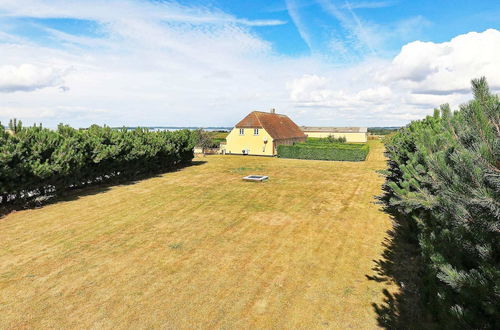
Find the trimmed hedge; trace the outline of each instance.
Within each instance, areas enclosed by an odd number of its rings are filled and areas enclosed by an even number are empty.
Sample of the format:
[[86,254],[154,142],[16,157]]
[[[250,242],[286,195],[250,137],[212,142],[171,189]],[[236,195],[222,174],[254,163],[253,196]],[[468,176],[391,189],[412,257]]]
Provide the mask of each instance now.
[[314,160],[348,161],[364,161],[369,151],[369,146],[365,144],[328,143],[321,141],[313,140],[303,143],[297,143],[293,145],[278,145],[278,157],[283,158],[307,159]]
[[139,128],[134,130],[116,129],[94,125],[87,129],[78,130],[61,124],[55,131],[39,126],[28,127],[12,122],[10,133],[0,124],[0,206],[6,204],[23,204],[39,196],[60,195],[66,190],[100,182],[135,179],[142,176],[160,173],[190,162],[194,156],[193,149],[195,142],[195,134],[187,130],[171,132],[164,131],[154,132]]

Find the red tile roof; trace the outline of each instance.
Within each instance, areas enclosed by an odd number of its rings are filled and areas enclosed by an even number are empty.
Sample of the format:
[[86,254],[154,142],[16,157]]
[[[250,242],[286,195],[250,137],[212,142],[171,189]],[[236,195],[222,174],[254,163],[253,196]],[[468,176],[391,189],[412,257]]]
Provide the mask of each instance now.
[[295,138],[306,138],[306,136],[302,130],[286,115],[265,112],[253,111],[242,120],[236,124],[236,128],[263,128],[270,134],[273,139],[277,140]]

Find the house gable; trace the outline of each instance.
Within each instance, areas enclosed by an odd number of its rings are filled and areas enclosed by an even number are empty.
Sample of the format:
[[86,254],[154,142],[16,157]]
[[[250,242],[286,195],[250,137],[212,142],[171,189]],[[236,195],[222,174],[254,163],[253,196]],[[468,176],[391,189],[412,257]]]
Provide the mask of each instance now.
[[[266,155],[271,156],[274,154],[273,145],[273,139],[264,128],[258,127],[250,127],[244,128],[234,127],[226,138],[226,144],[225,148],[227,153],[238,154],[243,153],[243,150],[248,150],[248,154]],[[258,134],[254,134],[254,129],[258,129]],[[243,129],[243,134],[240,134],[240,129]]]
[[234,127],[239,128],[264,128],[274,140],[282,140],[300,138],[305,138],[306,136],[299,126],[294,123],[289,117],[285,115],[258,111],[253,111],[242,120]]
[[266,155],[271,156],[275,155],[277,146],[281,144],[290,144],[305,141],[306,136],[301,130],[288,116],[279,114],[256,111],[253,111],[240,121],[235,126],[226,139],[227,142],[225,147],[226,153],[239,154]]

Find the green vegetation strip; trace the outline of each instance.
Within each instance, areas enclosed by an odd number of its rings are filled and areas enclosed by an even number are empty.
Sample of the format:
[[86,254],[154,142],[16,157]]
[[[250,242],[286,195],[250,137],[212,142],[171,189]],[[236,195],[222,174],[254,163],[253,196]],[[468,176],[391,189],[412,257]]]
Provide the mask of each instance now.
[[297,143],[291,146],[283,145],[278,145],[278,156],[282,158],[308,159],[313,160],[349,161],[364,161],[368,155],[369,149],[368,145],[364,144],[353,144],[333,142],[335,143],[327,142],[322,139],[313,139],[309,138],[306,143]]
[[173,132],[163,131],[155,132],[139,128],[132,130],[122,129],[118,130],[94,125],[87,129],[78,130],[61,124],[55,131],[40,126],[24,127],[13,119],[7,132],[0,123],[0,206],[9,203],[17,203],[21,204],[39,196],[61,195],[66,190],[86,185],[108,181],[135,179],[142,176],[161,173],[191,162],[196,136],[192,131],[182,130]]

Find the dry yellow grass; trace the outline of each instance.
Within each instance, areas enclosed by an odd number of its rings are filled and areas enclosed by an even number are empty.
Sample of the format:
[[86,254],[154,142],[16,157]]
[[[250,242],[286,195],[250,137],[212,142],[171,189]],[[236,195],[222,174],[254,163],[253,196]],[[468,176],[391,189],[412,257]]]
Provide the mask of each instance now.
[[[370,141],[372,150],[367,161],[359,163],[312,161],[238,156],[212,156],[197,159],[206,163],[129,185],[116,186],[71,200],[60,202],[37,209],[13,213],[0,220],[0,328],[343,328],[377,328],[377,321],[371,303],[382,301],[385,284],[367,280],[365,275],[372,275],[373,259],[379,259],[386,230],[390,228],[390,220],[373,202],[383,180],[374,171],[385,167],[380,141]],[[265,183],[243,182],[240,177],[247,174],[270,175],[270,181]]]

